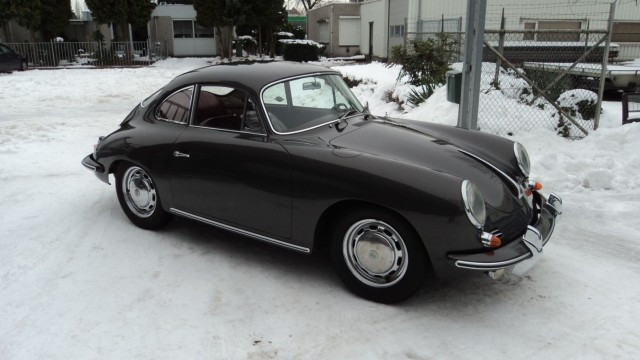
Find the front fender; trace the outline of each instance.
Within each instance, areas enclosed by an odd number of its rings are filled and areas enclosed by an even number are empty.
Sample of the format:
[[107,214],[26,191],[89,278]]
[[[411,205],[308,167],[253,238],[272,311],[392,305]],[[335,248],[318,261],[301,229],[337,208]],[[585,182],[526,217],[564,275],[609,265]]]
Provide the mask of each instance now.
[[416,231],[423,243],[434,266],[447,266],[446,253],[452,250],[466,251],[478,247],[477,230],[471,225],[466,216],[461,194],[462,179],[424,167],[391,159],[344,149],[333,149],[297,144],[288,144],[287,149],[292,156],[293,204],[293,237],[301,246],[312,247],[314,239],[314,230],[320,217],[334,205],[346,201],[368,203],[391,210],[405,218]]

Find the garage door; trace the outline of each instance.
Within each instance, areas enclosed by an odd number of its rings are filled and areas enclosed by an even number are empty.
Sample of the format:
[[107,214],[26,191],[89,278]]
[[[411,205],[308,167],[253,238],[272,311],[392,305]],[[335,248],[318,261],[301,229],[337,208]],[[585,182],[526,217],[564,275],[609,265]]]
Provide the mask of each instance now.
[[216,49],[214,37],[214,32],[213,28],[207,28],[200,26],[193,20],[173,20],[174,45],[174,56],[212,56],[216,55]]

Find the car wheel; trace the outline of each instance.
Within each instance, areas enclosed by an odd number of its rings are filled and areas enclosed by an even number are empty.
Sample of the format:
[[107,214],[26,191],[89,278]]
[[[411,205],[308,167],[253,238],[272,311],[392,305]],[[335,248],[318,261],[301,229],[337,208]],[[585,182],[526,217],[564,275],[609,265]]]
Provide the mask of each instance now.
[[166,224],[173,216],[162,209],[160,197],[154,182],[149,174],[141,167],[131,164],[126,164],[118,167],[116,174],[116,189],[120,205],[127,216],[133,223],[139,227],[146,229],[153,229],[158,228]]
[[24,60],[21,62],[20,71],[26,71],[28,69],[28,65],[27,61]]
[[382,303],[395,303],[406,299],[416,292],[423,282],[427,266],[427,260],[424,248],[415,232],[402,218],[385,211],[364,209],[342,214],[333,229],[330,250],[332,262],[339,277],[350,290],[363,298]]

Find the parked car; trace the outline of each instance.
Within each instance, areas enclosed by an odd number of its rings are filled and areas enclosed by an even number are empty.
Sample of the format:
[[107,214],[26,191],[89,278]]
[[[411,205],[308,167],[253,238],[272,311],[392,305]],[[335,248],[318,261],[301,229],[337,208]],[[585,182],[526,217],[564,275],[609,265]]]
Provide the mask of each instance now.
[[408,298],[419,288],[429,267],[445,279],[465,276],[474,271],[487,273],[494,277],[523,275],[539,258],[562,211],[562,201],[557,195],[542,196],[539,183],[529,180],[529,158],[523,146],[505,138],[449,126],[374,116],[358,101],[337,72],[318,66],[278,62],[270,63],[232,64],[207,67],[182,74],[139,104],[123,121],[118,130],[100,139],[93,152],[81,162],[107,184],[114,173],[116,192],[123,211],[136,226],[151,230],[166,224],[174,214],[307,254],[327,246],[336,272],[348,288],[361,297],[388,304]]
[[0,72],[10,72],[16,70],[23,71],[28,68],[28,62],[26,58],[15,52],[10,48],[4,44],[0,43]]

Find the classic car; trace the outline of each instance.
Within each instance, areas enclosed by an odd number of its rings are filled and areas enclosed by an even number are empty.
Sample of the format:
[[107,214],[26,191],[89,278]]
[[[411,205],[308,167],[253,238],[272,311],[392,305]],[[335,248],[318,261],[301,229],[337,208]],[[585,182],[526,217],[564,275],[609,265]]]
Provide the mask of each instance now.
[[23,71],[27,69],[28,65],[27,59],[20,55],[4,44],[0,43],[0,72],[10,72],[14,70],[18,70]]
[[84,158],[81,163],[108,184],[110,174],[114,174],[117,196],[124,213],[137,226],[150,230],[166,224],[174,214],[303,253],[327,249],[339,278],[355,294],[377,302],[392,303],[406,299],[419,289],[428,270],[448,280],[474,272],[484,272],[495,278],[522,276],[539,258],[563,209],[561,199],[557,195],[542,196],[539,183],[529,179],[529,158],[523,146],[508,139],[476,131],[418,121],[392,119],[371,115],[353,94],[337,72],[320,66],[282,62],[229,64],[206,67],[180,75],[135,107],[115,132],[100,138],[93,153]]

